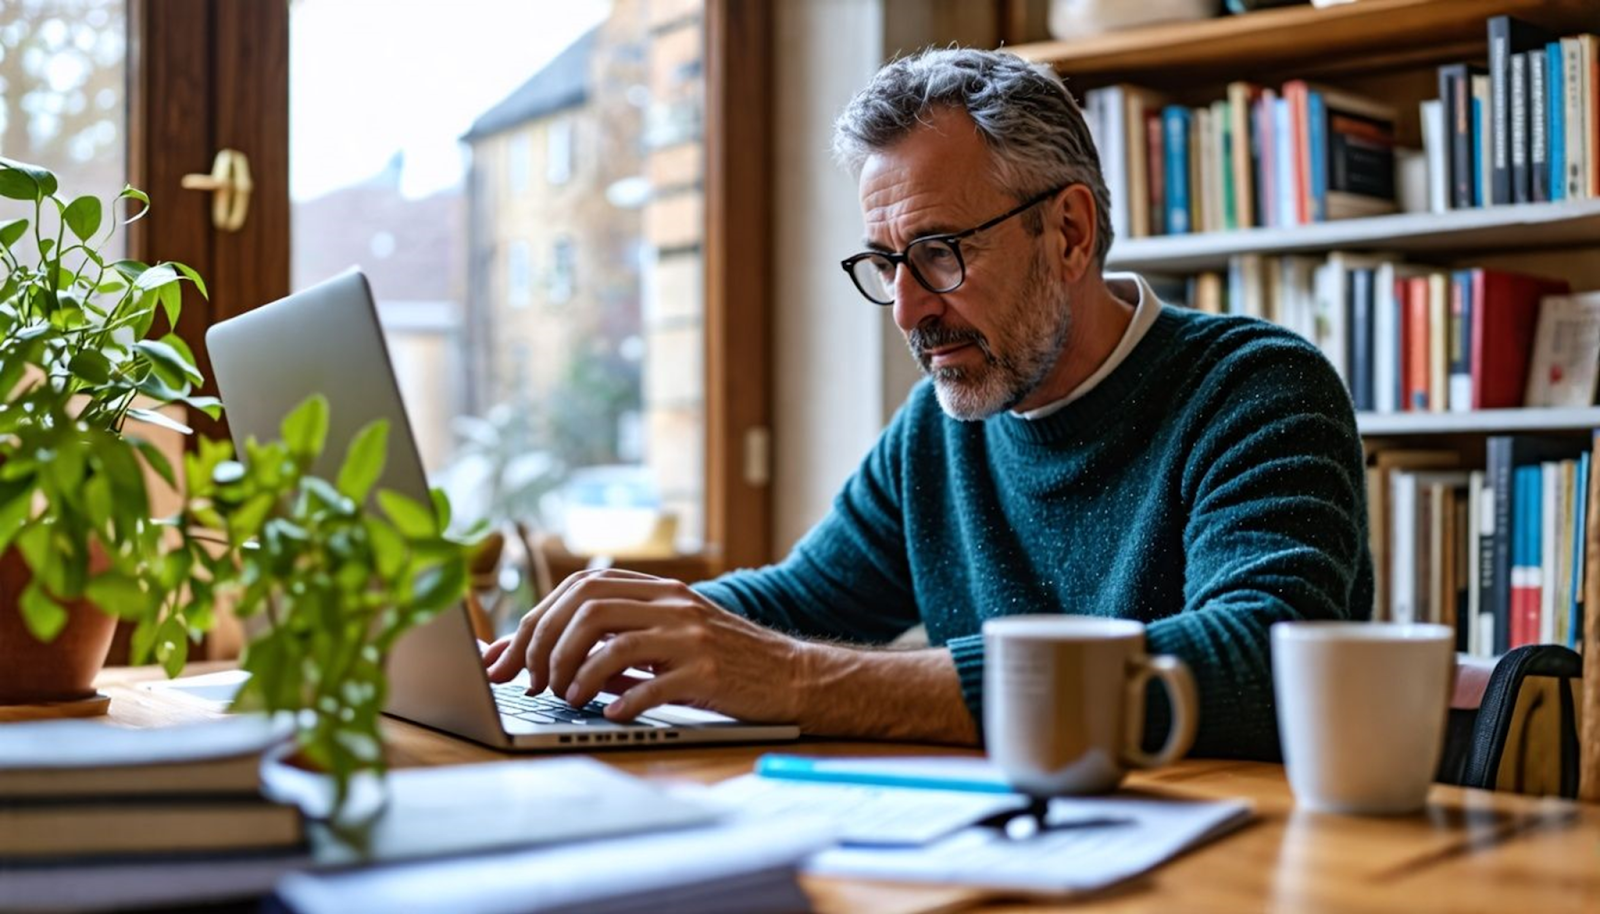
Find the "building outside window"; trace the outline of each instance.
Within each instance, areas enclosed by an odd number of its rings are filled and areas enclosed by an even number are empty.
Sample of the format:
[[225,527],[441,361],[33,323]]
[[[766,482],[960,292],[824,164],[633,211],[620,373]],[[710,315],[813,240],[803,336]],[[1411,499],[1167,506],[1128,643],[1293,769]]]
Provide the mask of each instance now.
[[525,194],[529,190],[531,166],[532,146],[528,133],[524,132],[514,135],[508,144],[507,163],[507,178],[510,191],[515,194]]
[[573,297],[574,291],[576,264],[576,253],[571,236],[562,236],[557,238],[552,250],[552,260],[548,288],[548,297],[551,303],[565,303]]
[[572,120],[567,118],[557,118],[548,125],[546,136],[547,143],[546,178],[549,184],[558,185],[567,183],[572,174],[574,147],[574,125]]
[[531,268],[529,260],[529,246],[525,241],[511,241],[507,248],[507,301],[513,307],[526,308],[532,302],[531,285]]

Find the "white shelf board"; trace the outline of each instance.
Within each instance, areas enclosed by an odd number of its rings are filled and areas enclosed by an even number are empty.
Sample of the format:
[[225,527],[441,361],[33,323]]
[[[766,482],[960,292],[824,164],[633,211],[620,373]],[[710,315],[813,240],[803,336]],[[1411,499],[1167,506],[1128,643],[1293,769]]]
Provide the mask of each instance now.
[[1526,408],[1437,413],[1357,413],[1358,429],[1362,435],[1383,436],[1400,436],[1442,434],[1491,434],[1600,428],[1600,407],[1583,408]]
[[1157,273],[1225,269],[1230,256],[1246,253],[1284,254],[1325,252],[1332,250],[1375,250],[1405,254],[1442,254],[1453,257],[1477,251],[1506,251],[1600,244],[1600,198],[1546,203],[1495,206],[1436,213],[1410,213],[1323,222],[1287,228],[1268,228],[1116,240],[1108,254],[1107,269]]

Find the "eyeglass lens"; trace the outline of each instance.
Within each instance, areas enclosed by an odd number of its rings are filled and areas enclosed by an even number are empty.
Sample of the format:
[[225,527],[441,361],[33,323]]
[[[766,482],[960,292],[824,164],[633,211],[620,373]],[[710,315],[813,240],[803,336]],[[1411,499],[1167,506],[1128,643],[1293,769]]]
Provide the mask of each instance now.
[[[907,254],[916,276],[925,288],[934,293],[949,292],[959,286],[965,277],[960,256],[951,244],[941,239],[930,238],[917,241],[908,247]],[[894,285],[897,266],[885,256],[875,255],[856,261],[853,270],[854,278],[861,289],[868,297],[880,303],[892,303],[895,299]]]

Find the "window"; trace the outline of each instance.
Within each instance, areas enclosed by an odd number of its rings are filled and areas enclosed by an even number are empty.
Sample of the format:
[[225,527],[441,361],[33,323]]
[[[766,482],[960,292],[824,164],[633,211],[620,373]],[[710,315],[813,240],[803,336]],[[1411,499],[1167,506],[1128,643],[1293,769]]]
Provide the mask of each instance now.
[[[0,155],[45,166],[58,175],[62,193],[71,197],[90,193],[106,201],[116,195],[126,181],[126,12],[124,0],[36,0],[26,3],[0,2]],[[120,258],[123,247],[123,233],[119,232],[104,253]]]
[[531,289],[529,255],[529,247],[527,243],[519,240],[510,242],[507,248],[507,300],[512,307],[521,308],[527,307],[531,302]]
[[510,191],[515,194],[523,194],[528,191],[530,182],[531,146],[529,135],[525,132],[518,132],[511,137],[507,149],[507,180]]
[[546,179],[551,184],[558,185],[566,183],[572,175],[573,157],[573,135],[574,129],[572,119],[561,118],[550,122],[546,133],[547,145]]
[[[423,0],[392,0],[379,17],[368,0],[299,0],[291,5],[290,117],[294,284],[302,288],[355,261],[369,271],[380,306],[414,299],[450,304],[453,330],[411,347],[407,364],[433,366],[447,376],[403,384],[416,435],[446,443],[427,461],[430,473],[464,508],[457,518],[523,522],[565,538],[571,516],[593,517],[584,479],[626,478],[635,503],[615,507],[656,512],[679,551],[698,552],[706,542],[707,432],[704,141],[706,14],[702,0],[530,4],[516,0],[458,0],[445,20]],[[391,256],[379,258],[367,243],[383,231],[394,238]],[[362,239],[360,251],[340,253],[344,235]],[[650,126],[666,117],[676,129],[653,137]],[[392,334],[421,332],[397,322]],[[346,37],[358,32],[369,39],[353,46]]]
[[573,240],[566,235],[556,239],[552,252],[552,263],[549,280],[548,296],[551,303],[564,303],[570,300],[574,293],[575,253]]

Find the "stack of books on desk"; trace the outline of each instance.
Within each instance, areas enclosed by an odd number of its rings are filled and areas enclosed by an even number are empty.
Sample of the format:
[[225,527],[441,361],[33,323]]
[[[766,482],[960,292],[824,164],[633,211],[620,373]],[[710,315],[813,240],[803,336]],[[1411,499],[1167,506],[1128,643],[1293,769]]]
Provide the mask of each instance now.
[[306,833],[299,808],[270,802],[262,793],[261,768],[263,752],[287,739],[289,731],[261,717],[245,716],[177,728],[130,730],[89,721],[57,721],[7,725],[0,733],[0,900],[28,911],[137,905],[163,895],[160,888],[181,880],[191,900],[209,901],[260,894],[286,870],[306,862]]

